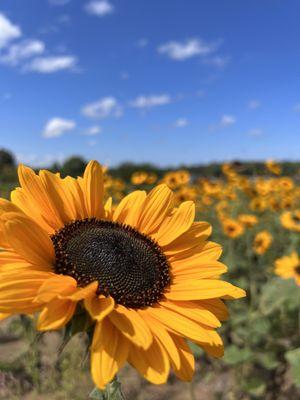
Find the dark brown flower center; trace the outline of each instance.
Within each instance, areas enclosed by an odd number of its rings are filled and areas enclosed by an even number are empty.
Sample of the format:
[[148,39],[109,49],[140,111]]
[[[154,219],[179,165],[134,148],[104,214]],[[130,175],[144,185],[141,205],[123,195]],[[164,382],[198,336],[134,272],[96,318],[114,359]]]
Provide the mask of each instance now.
[[299,265],[295,267],[295,270],[296,274],[300,275],[300,265]]
[[155,304],[160,300],[171,279],[168,261],[158,244],[150,238],[131,227],[119,223],[92,218],[71,222],[55,233],[51,238],[54,245],[56,258],[55,267],[55,273],[70,276],[77,280],[78,286],[83,287],[94,281],[98,281],[98,288],[97,293],[113,297],[116,303],[132,308],[141,308]]

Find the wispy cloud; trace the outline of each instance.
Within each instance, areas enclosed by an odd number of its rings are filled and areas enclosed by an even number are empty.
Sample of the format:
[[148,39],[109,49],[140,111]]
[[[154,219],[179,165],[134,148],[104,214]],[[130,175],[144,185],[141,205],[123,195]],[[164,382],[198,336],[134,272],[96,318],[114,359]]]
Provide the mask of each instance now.
[[189,122],[187,119],[188,118],[178,118],[174,123],[174,127],[178,128],[182,128],[187,126]]
[[294,106],[293,110],[296,112],[300,112],[300,103],[298,103]]
[[137,47],[141,48],[145,48],[149,43],[148,39],[144,38],[140,38],[142,39],[139,39],[137,43]]
[[168,42],[158,47],[158,52],[167,56],[172,59],[177,61],[181,61],[197,56],[206,56],[216,51],[217,47],[218,47],[218,43],[207,43],[200,39],[190,39],[183,42],[173,41]]
[[64,56],[51,56],[34,58],[32,61],[24,66],[24,71],[30,71],[42,73],[47,74],[53,73],[64,70],[74,70],[77,63],[77,57],[70,55],[66,55]]
[[96,125],[92,126],[87,129],[83,132],[83,135],[88,136],[95,136],[99,134],[100,132],[101,134],[102,128],[99,126]]
[[170,95],[166,94],[160,94],[158,95],[154,95],[146,96],[142,95],[131,101],[129,104],[132,107],[142,109],[152,108],[152,107],[165,105],[170,103],[171,99]]
[[235,117],[232,115],[224,114],[221,118],[219,123],[219,127],[224,128],[235,124],[236,122],[236,117]]
[[45,50],[45,45],[42,41],[38,40],[24,40],[19,42],[8,47],[7,51],[2,55],[0,55],[0,63],[6,64],[8,65],[15,66],[25,59],[27,59],[37,55],[42,54]]
[[0,13],[0,48],[2,48],[9,44],[11,41],[22,36],[21,28],[18,26],[14,24],[2,13]]
[[86,4],[85,9],[87,13],[101,17],[106,16],[104,15],[112,14],[114,11],[114,6],[107,0],[93,0]]
[[252,128],[254,129],[250,129],[248,132],[248,135],[256,137],[257,136],[261,136],[263,134],[263,130],[260,128]]
[[253,110],[254,110],[260,107],[261,106],[261,102],[259,100],[255,99],[251,100],[250,100],[248,104],[248,109]]
[[84,106],[81,111],[84,116],[91,118],[97,118],[101,119],[111,117],[120,117],[122,114],[122,108],[116,99],[112,96],[108,96],[101,99],[95,102],[90,103]]
[[50,138],[59,137],[63,135],[65,133],[72,130],[76,127],[76,123],[72,120],[60,118],[59,117],[55,117],[51,119],[46,123],[42,136],[47,139]]
[[211,65],[221,69],[223,68],[230,62],[231,58],[232,57],[226,56],[214,55],[216,56],[208,57],[204,58],[203,62],[205,63],[203,64]]

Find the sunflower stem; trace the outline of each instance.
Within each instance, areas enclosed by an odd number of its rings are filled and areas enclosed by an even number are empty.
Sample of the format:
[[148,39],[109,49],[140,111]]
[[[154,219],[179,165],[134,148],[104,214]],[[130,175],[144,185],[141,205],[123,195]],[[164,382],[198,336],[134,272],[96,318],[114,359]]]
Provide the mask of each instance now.
[[101,400],[125,400],[125,398],[121,390],[121,384],[118,378],[116,376],[113,381],[108,384],[104,390],[101,390],[96,387],[92,391],[89,396],[90,399]]

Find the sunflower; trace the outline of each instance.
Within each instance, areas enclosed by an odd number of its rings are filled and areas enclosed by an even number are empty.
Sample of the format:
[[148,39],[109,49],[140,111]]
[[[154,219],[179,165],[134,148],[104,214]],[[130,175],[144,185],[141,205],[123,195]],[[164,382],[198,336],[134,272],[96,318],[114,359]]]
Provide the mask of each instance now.
[[241,236],[244,232],[244,226],[237,220],[231,219],[233,218],[226,218],[222,220],[223,230],[225,234],[225,235],[231,238],[235,239]]
[[275,261],[275,273],[279,276],[284,279],[294,278],[298,286],[299,285],[300,287],[300,260],[298,255],[296,252],[292,252],[290,255],[284,256],[280,258]]
[[267,170],[276,175],[280,175],[282,170],[281,166],[275,161],[270,159],[265,162],[265,167],[266,165]]
[[241,222],[244,226],[245,227],[250,228],[257,224],[258,222],[258,220],[256,216],[251,214],[240,214],[238,217],[239,222]]
[[269,248],[271,245],[273,240],[272,236],[268,231],[264,230],[256,234],[253,244],[253,249],[256,254],[261,255],[265,253]]
[[104,203],[103,174],[101,166],[93,160],[88,165],[83,176],[76,179],[69,177],[63,179],[43,169],[37,176],[30,168],[21,165],[18,170],[20,187],[12,192],[10,201],[0,199],[0,245],[4,250],[0,255],[0,313],[4,316],[18,313],[27,314],[38,312],[37,327],[40,331],[55,330],[62,328],[73,318],[79,308],[86,310],[93,322],[93,338],[90,349],[92,377],[99,388],[104,388],[127,361],[151,382],[158,384],[166,382],[171,366],[179,379],[191,381],[194,370],[194,357],[186,341],[190,340],[203,347],[208,354],[218,357],[223,355],[222,340],[215,330],[227,316],[227,309],[222,300],[244,297],[244,291],[220,279],[220,275],[226,271],[226,266],[217,260],[221,254],[221,247],[217,244],[206,240],[212,231],[208,223],[194,222],[195,210],[193,201],[184,202],[177,208],[172,208],[173,192],[162,183],[147,194],[143,191],[135,191],[127,196],[112,211],[112,202],[110,198]]
[[292,211],[286,211],[281,214],[280,219],[282,226],[287,229],[290,230],[298,232],[300,232],[300,210],[296,210]]

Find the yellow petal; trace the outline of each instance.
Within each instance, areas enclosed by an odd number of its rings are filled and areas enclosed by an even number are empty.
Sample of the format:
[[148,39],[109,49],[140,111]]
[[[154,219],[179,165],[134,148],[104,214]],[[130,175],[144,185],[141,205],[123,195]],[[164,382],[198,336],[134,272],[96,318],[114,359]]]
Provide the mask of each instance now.
[[203,222],[194,222],[189,229],[177,238],[171,243],[164,247],[164,253],[169,256],[178,254],[179,253],[184,252],[198,246],[206,240],[211,233],[211,227],[209,223]]
[[114,377],[118,371],[125,363],[127,359],[129,344],[125,337],[119,333],[117,329],[107,318],[100,322],[97,323],[94,333],[94,337],[97,336],[96,340],[99,345],[91,348],[91,372],[94,383],[96,384],[98,388],[103,389]]
[[135,227],[136,227],[138,219],[139,219],[143,204],[146,198],[146,191],[135,191],[124,197],[118,205],[115,211],[113,216],[113,220],[122,223]]
[[121,305],[117,305],[113,311],[109,315],[109,317],[112,322],[122,333],[125,337],[131,341],[136,345],[146,349],[152,344],[153,336],[149,328],[143,318],[136,311],[132,309],[128,309]]
[[211,340],[209,336],[204,328],[194,321],[178,313],[168,309],[161,306],[157,306],[155,307],[151,307],[146,310],[151,316],[163,324],[166,328],[172,332],[189,339],[197,341],[205,342],[210,344]]
[[54,262],[55,258],[53,245],[51,240],[44,230],[43,230],[32,220],[24,215],[25,214],[10,212],[12,213],[6,213],[0,218],[4,221],[6,238],[11,247],[25,260],[33,264],[49,266],[50,269]]
[[29,313],[41,307],[38,303],[32,303],[39,289],[45,280],[47,280],[51,274],[47,272],[37,271],[27,271],[23,271],[9,272],[1,274],[0,279],[0,312],[7,313]]
[[160,246],[165,246],[169,244],[185,232],[190,228],[194,220],[195,216],[195,206],[194,202],[190,201],[186,201],[180,205],[178,209],[169,217],[164,220],[161,225],[157,233],[154,237]]
[[147,196],[144,202],[143,207],[137,226],[142,233],[149,234],[154,233],[159,227],[169,213],[169,211],[173,198],[173,194],[166,184],[161,184],[152,190]]
[[180,357],[180,365],[179,369],[176,365],[172,364],[175,373],[178,378],[184,381],[191,381],[193,377],[195,369],[195,363],[194,356],[192,352],[184,339],[178,336],[174,335],[172,335],[174,341],[177,347]]
[[185,263],[182,261],[178,262],[174,261],[170,263],[172,271],[174,284],[176,283],[180,283],[180,280],[195,279],[199,279],[212,278],[216,276],[219,276],[227,271],[227,267],[223,264],[217,261],[206,263],[202,262],[201,255],[198,259],[197,257],[191,259],[187,259]]
[[201,324],[214,328],[220,327],[221,325],[220,321],[216,317],[214,314],[202,307],[195,303],[188,301],[181,301],[175,302],[165,301],[161,301],[160,304],[164,307],[180,314]]
[[84,173],[83,180],[84,191],[86,208],[88,213],[88,217],[102,218],[104,217],[103,196],[104,192],[103,173],[102,168],[98,162],[94,161],[90,161],[87,166]]
[[231,296],[235,298],[244,297],[245,293],[243,290],[236,287],[227,282],[220,280],[206,279],[201,280],[187,280],[171,286],[170,291],[165,293],[165,296],[170,300],[201,300],[217,298],[227,296]]
[[167,352],[172,363],[179,368],[180,366],[180,358],[179,353],[175,344],[172,338],[171,334],[169,334],[165,327],[156,320],[152,318],[150,317],[152,316],[145,314],[144,312],[143,317],[146,321],[149,327],[153,334],[164,348],[166,352]]
[[45,307],[40,314],[38,318],[37,325],[37,329],[41,331],[52,330],[59,330],[69,322],[73,316],[76,307],[76,303],[70,300],[55,299],[48,303]]
[[112,197],[109,197],[106,202],[104,206],[105,214],[105,218],[111,220],[112,220],[113,216],[112,205]]
[[39,175],[48,196],[48,200],[51,205],[52,209],[59,218],[64,224],[76,219],[77,215],[72,199],[70,192],[66,190],[61,178],[55,174],[52,173],[46,170],[42,170]]
[[[5,199],[0,198],[0,216],[8,212],[21,212],[21,210],[15,205],[9,201]],[[9,247],[9,243],[8,243],[4,233],[4,223],[0,218],[0,247],[4,248],[8,248]]]
[[93,319],[100,321],[105,317],[114,309],[115,303],[112,297],[96,296],[90,296],[85,299],[84,303],[85,307]]
[[228,310],[226,306],[221,299],[210,299],[206,300],[203,300],[195,301],[195,303],[208,310],[214,314],[220,321],[223,321],[228,319]]
[[45,303],[49,302],[58,297],[63,297],[71,294],[76,291],[77,284],[75,279],[69,276],[61,275],[55,275],[46,280],[40,288],[38,292],[35,300],[36,302]]
[[[27,206],[25,211],[28,215],[33,217],[37,214],[41,215],[46,222],[55,230],[59,229],[63,225],[62,222],[51,206],[48,194],[45,189],[40,177],[35,174],[34,171],[27,167],[20,165],[18,169],[19,180],[27,200]],[[16,205],[21,206],[21,203]],[[13,199],[14,203],[16,199]]]
[[169,360],[166,352],[158,340],[155,337],[151,346],[148,350],[143,350],[137,346],[131,345],[129,351],[128,360],[131,365],[143,376],[152,383],[157,384],[161,384],[165,383],[168,377],[169,371]]

